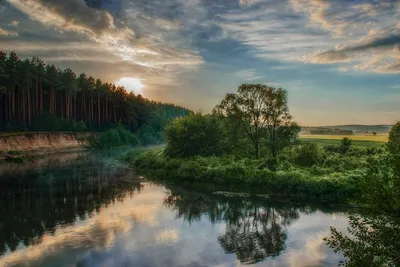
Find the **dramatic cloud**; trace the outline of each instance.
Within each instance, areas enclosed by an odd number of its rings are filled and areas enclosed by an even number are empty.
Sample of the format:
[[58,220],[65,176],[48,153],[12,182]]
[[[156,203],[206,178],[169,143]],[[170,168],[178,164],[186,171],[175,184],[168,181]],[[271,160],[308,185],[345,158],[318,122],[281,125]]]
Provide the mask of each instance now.
[[[340,42],[341,47],[334,49],[325,49],[322,52],[318,51],[302,58],[304,62],[317,64],[344,63],[353,62],[352,68],[356,70],[384,73],[394,73],[398,72],[398,63],[394,54],[399,53],[400,37],[400,32],[397,26],[399,17],[400,4],[394,1],[381,1],[374,4],[371,3],[345,4],[340,1],[329,1],[313,0],[310,5],[305,5],[300,1],[291,1],[293,7],[296,12],[303,12],[308,15],[310,22],[315,26],[319,26],[330,33],[331,37]],[[338,69],[343,70],[343,66]]]
[[[173,14],[167,15],[165,11],[171,11],[167,3],[158,2],[153,5],[144,1],[114,1],[110,2],[111,9],[106,9],[97,1],[69,0],[6,0],[14,7],[25,14],[33,21],[39,22],[49,31],[56,30],[51,36],[58,36],[57,45],[44,42],[40,43],[37,39],[46,38],[38,36],[33,39],[26,29],[20,43],[4,41],[5,48],[16,49],[24,54],[33,54],[51,62],[61,62],[69,64],[68,62],[89,62],[126,64],[120,62],[125,61],[131,64],[131,74],[139,75],[155,84],[159,83],[158,79],[160,75],[172,76],[171,79],[187,70],[195,69],[203,63],[203,59],[196,50],[191,47],[189,42],[183,41],[180,33],[181,27],[181,21],[177,20]],[[178,1],[176,3],[182,11],[193,12],[192,17],[199,12],[192,11],[198,7]],[[13,35],[10,31],[2,30],[1,35]],[[59,43],[65,36],[69,38]],[[35,33],[40,35],[40,30]]]
[[[368,60],[354,66],[356,70],[366,70],[384,73],[395,73],[400,72],[399,60],[395,57],[400,55],[400,35],[392,35],[362,43],[358,45],[348,47],[344,47],[340,49],[314,53],[310,56],[307,56],[302,59],[306,62],[328,64],[330,63],[347,62],[352,60],[357,61],[361,61],[363,54]],[[366,57],[365,52],[374,57]]]
[[[262,82],[266,80],[289,88],[295,101],[305,101],[300,92],[306,90],[321,90],[321,96],[337,92],[335,88],[326,89],[327,80],[341,81],[339,88],[372,87],[378,85],[387,89],[399,82],[386,79],[396,79],[395,73],[400,73],[400,2],[389,0],[369,1],[321,0],[115,0],[4,0],[0,2],[0,35],[1,49],[8,52],[14,49],[22,58],[38,56],[47,62],[56,64],[62,68],[69,67],[78,73],[83,71],[106,81],[117,81],[123,77],[138,79],[144,83],[144,96],[182,104],[189,103],[191,108],[209,110],[216,104],[216,99],[233,90],[242,82]],[[373,72],[374,75],[356,75],[355,71],[362,74]],[[299,105],[296,110],[304,110],[304,105]]]

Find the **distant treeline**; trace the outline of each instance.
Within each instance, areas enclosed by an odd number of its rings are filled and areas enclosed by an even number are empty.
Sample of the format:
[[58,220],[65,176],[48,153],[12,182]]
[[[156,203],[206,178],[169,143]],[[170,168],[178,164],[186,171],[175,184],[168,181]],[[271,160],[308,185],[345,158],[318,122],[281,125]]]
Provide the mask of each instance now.
[[303,133],[307,134],[320,135],[354,135],[354,132],[351,130],[338,129],[334,129],[318,127],[302,127],[302,129]]
[[15,52],[7,53],[0,51],[0,130],[18,131],[29,130],[56,131],[63,130],[67,131],[71,130],[82,131],[87,129],[96,131],[106,129],[117,123],[125,125],[130,131],[135,132],[139,130],[161,133],[168,122],[177,117],[186,115],[190,113],[188,109],[174,105],[149,100],[139,95],[127,91],[124,87],[102,81],[84,73],[77,75],[69,68],[63,69],[51,64],[46,64],[38,57],[21,60]]

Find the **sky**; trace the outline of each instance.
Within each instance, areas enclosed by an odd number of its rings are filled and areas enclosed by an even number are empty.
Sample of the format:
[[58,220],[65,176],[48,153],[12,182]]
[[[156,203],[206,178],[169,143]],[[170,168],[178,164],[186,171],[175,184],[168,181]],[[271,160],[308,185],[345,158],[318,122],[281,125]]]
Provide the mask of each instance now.
[[289,109],[295,120],[302,125],[375,124],[392,124],[400,119],[400,1],[390,0],[363,1],[333,0],[0,0],[0,50],[17,52],[21,58],[39,56],[46,62],[65,68],[69,67],[77,73],[83,72],[105,81],[119,83],[151,99],[173,103],[206,113],[222,100],[226,93],[235,92],[241,83],[259,83],[287,89],[289,94]]

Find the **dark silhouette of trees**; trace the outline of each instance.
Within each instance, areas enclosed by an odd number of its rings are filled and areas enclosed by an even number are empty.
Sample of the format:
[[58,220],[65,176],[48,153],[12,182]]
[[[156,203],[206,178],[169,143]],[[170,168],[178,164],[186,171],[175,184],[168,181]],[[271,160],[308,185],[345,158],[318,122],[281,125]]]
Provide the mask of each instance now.
[[96,159],[79,157],[75,160],[66,165],[62,164],[56,167],[53,161],[49,168],[16,177],[12,175],[9,180],[4,174],[0,189],[0,213],[5,216],[0,216],[1,233],[0,238],[0,255],[8,250],[15,251],[21,242],[26,246],[40,243],[41,237],[46,233],[55,232],[57,226],[64,226],[74,223],[78,218],[82,220],[98,212],[101,207],[107,206],[116,201],[122,201],[125,196],[141,190],[140,181],[132,182],[132,170],[125,168],[116,169],[105,165]]
[[[134,132],[144,126],[152,130],[161,132],[165,125],[174,118],[190,114],[189,110],[175,105],[152,101],[130,92],[123,87],[108,83],[82,73],[78,75],[70,69],[61,69],[53,65],[45,64],[38,56],[30,59],[21,60],[15,52],[7,54],[0,50],[0,129],[5,130],[72,130],[77,122],[83,122],[89,129],[98,130],[105,129],[116,123],[121,123]],[[43,129],[44,121],[53,121],[58,120],[59,129],[56,129],[55,124],[48,122],[53,126]],[[41,128],[33,121],[42,121]]]

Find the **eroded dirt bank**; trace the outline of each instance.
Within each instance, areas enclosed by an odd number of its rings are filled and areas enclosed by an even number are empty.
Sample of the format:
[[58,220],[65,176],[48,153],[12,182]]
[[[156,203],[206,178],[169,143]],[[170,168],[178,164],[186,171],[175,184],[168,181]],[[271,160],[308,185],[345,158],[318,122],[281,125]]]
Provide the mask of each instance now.
[[60,152],[82,150],[87,142],[86,138],[93,133],[17,133],[19,134],[12,133],[0,135],[0,159],[3,159],[11,157],[19,157],[39,155]]

